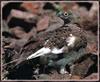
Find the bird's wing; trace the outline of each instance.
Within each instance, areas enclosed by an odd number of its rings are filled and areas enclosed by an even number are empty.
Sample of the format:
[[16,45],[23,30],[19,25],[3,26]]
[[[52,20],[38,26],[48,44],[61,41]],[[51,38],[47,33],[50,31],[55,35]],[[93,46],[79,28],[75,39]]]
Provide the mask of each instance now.
[[43,47],[44,48],[39,49],[38,51],[33,54],[31,54],[31,55],[27,57],[27,60],[41,56],[47,54],[51,52],[51,49]]

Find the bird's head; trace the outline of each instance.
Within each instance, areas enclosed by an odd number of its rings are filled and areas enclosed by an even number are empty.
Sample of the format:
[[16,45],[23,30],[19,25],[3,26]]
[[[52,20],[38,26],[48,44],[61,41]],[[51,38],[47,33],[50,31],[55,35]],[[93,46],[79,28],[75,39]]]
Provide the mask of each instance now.
[[65,11],[59,11],[57,14],[57,16],[61,18],[64,22],[64,24],[73,23],[78,23],[80,20],[80,15],[74,11],[68,10],[67,12]]
[[70,23],[71,22],[73,18],[73,14],[72,11],[66,11],[68,12],[65,11],[61,11],[57,13],[57,16],[64,20],[65,23]]

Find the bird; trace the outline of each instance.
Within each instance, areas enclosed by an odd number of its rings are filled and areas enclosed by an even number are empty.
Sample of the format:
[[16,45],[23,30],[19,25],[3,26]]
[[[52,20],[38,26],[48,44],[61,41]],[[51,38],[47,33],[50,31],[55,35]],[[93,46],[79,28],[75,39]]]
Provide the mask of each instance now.
[[61,18],[63,21],[64,19],[64,24],[73,23],[77,23],[80,18],[80,15],[78,14],[74,11],[68,10],[67,12],[65,11],[59,11],[57,14],[57,16]]
[[73,24],[71,23],[77,23],[79,19],[80,18],[78,14],[75,13],[77,12],[71,12],[73,11],[69,10],[67,12],[62,10],[58,12],[52,16],[51,15],[50,23],[48,27],[45,31],[46,32],[52,31],[62,27],[66,25],[67,24],[71,24],[69,23]]
[[64,24],[70,23],[74,17],[73,16],[72,12],[70,11],[67,12],[61,11],[58,13],[57,12],[57,16],[61,18],[63,21],[64,19]]
[[[72,51],[76,51],[80,49],[81,48],[85,48],[87,44],[87,41],[83,34],[84,31],[80,28],[79,27],[72,24],[68,24],[68,26],[66,27],[59,28],[53,31],[48,32],[46,36],[44,44],[43,45],[42,43],[43,47],[34,53],[27,57],[27,60],[33,59],[37,57],[46,56],[49,54],[53,54],[51,55],[52,57],[53,55],[54,54],[59,55],[57,54],[67,53]],[[65,65],[64,67],[62,66],[61,65],[60,73],[63,74],[67,73],[67,71],[65,69]],[[49,61],[52,62],[52,60]]]

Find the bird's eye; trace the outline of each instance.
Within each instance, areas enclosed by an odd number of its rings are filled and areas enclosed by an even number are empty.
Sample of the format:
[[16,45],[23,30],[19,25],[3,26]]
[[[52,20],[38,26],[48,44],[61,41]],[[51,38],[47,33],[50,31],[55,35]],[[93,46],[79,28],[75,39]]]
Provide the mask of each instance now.
[[64,16],[68,16],[68,13],[66,12],[64,12]]

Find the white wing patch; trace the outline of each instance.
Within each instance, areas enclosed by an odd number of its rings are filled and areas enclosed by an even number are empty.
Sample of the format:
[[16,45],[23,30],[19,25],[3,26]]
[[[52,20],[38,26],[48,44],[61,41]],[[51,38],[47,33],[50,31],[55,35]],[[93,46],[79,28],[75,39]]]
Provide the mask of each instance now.
[[67,39],[67,44],[68,42],[67,46],[74,46],[74,45],[76,38],[76,37],[71,34],[70,35]]
[[[36,52],[28,57],[27,60],[41,56],[45,55],[46,54],[52,53],[55,54],[59,54],[64,52],[64,47],[60,49],[59,49],[55,47],[52,49],[51,49],[47,47],[44,47],[40,49]],[[68,40],[66,40],[68,44],[66,45],[69,46],[73,47],[76,39],[76,37],[71,34],[70,35],[67,39]],[[49,40],[46,41],[46,42],[47,43]]]
[[54,48],[53,49],[42,47],[44,48],[42,48],[33,54],[28,57],[27,56],[27,60],[41,56],[45,55],[46,54],[53,53],[54,54],[58,54],[63,53],[63,51],[64,47],[60,49]]
[[27,60],[41,56],[47,54],[51,52],[51,49],[43,47],[44,48],[42,48],[33,54],[28,57]]
[[64,48],[59,49],[55,48],[53,48],[51,52],[54,54],[58,54],[63,53]]
[[60,70],[60,74],[67,74],[68,73],[65,68],[61,68]]

